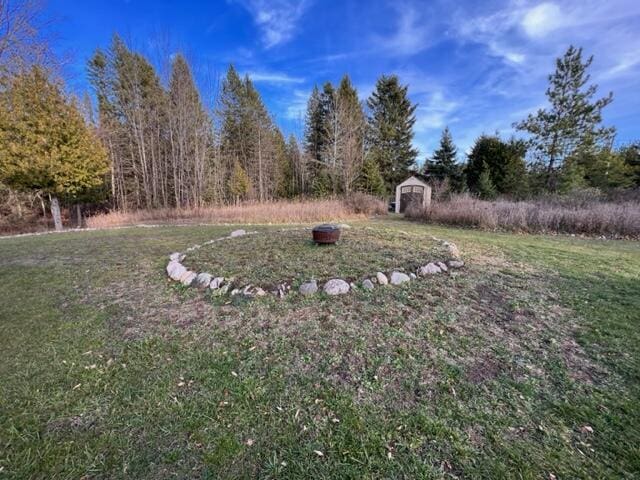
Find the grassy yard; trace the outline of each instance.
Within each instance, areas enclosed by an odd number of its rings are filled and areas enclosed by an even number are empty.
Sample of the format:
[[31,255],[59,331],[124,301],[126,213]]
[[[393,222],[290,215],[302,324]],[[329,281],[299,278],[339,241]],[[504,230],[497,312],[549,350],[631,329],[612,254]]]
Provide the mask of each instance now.
[[[352,224],[354,234],[371,227],[378,238],[394,239],[392,248],[429,248],[431,235],[453,241],[461,248],[467,266],[455,275],[439,275],[398,287],[355,292],[338,298],[292,296],[280,301],[270,297],[221,304],[200,291],[186,290],[167,281],[164,271],[167,254],[229,233],[234,227],[159,227],[71,233],[0,240],[0,478],[574,478],[635,478],[640,475],[640,243],[487,233],[387,220]],[[278,265],[308,273],[310,263],[277,254]],[[367,261],[386,266],[383,249],[366,251]],[[251,275],[250,262],[225,249],[225,254]],[[254,245],[253,258],[262,266],[260,247]],[[277,227],[260,227],[271,236]]]

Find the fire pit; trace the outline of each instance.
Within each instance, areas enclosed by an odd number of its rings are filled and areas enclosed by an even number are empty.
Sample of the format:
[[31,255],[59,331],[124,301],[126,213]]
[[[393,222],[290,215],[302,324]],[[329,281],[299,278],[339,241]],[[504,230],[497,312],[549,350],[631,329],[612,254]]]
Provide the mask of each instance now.
[[339,240],[340,236],[340,229],[338,226],[329,224],[323,224],[313,228],[312,231],[313,241],[318,244],[335,244]]

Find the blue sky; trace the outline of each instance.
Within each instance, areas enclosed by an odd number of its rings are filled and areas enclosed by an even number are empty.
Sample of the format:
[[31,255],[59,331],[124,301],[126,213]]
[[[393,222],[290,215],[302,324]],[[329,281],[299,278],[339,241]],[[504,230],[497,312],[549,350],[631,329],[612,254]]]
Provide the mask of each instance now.
[[216,80],[231,62],[254,80],[272,114],[285,133],[301,134],[305,104],[312,86],[330,80],[336,84],[344,73],[349,73],[363,100],[371,93],[378,75],[396,73],[409,88],[411,99],[418,104],[415,143],[420,151],[420,162],[437,146],[442,129],[448,124],[461,151],[465,151],[479,134],[498,132],[506,137],[514,133],[510,125],[545,104],[546,77],[554,69],[554,61],[572,42],[594,56],[591,79],[600,85],[599,93],[614,92],[614,103],[605,110],[605,122],[618,128],[617,143],[640,139],[640,0],[496,1],[345,1],[237,0],[219,1],[83,0],[49,0],[47,12],[58,20],[57,50],[68,59],[66,74],[70,88],[80,93],[87,89],[85,65],[95,48],[107,46],[116,31],[134,48],[146,54],[166,76],[167,68],[160,59],[182,50],[192,62],[204,95],[211,102]]

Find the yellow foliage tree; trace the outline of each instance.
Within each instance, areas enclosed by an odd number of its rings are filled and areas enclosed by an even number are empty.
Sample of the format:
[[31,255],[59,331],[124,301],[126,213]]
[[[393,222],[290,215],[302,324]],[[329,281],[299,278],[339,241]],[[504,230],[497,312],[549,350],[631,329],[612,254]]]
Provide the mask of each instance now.
[[104,148],[92,129],[87,126],[75,103],[66,98],[59,84],[50,80],[43,68],[35,67],[11,78],[0,93],[0,180],[15,189],[39,191],[50,196],[51,210],[56,230],[62,230],[59,202],[59,197],[74,198],[102,184],[108,168],[108,158]]

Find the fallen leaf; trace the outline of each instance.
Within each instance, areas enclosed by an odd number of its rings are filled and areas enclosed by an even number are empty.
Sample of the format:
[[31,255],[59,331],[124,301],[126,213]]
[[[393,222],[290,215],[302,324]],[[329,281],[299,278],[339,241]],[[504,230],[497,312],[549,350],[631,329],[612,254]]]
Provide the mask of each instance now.
[[587,433],[592,434],[594,431],[592,427],[588,425],[585,425],[581,427],[580,430],[582,433]]

